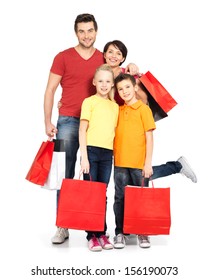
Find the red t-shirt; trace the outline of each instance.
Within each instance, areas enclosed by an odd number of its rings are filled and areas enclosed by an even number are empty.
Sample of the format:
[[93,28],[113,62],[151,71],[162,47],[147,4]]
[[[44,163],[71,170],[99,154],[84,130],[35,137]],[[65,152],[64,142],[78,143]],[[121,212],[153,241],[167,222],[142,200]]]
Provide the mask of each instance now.
[[80,117],[81,105],[84,99],[95,93],[95,88],[92,83],[94,74],[97,67],[98,67],[104,63],[103,53],[97,50],[94,53],[88,60],[83,59],[74,48],[70,48],[63,51],[56,55],[50,70],[53,73],[62,76],[60,84],[62,88],[62,94],[61,101],[62,105],[59,111],[59,115],[69,116]]

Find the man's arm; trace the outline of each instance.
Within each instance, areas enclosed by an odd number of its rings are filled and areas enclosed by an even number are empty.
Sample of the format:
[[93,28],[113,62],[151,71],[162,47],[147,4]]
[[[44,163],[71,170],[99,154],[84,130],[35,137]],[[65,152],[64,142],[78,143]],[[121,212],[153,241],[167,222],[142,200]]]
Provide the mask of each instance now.
[[50,72],[46,89],[44,99],[44,108],[45,126],[45,131],[47,135],[47,136],[52,137],[57,133],[57,129],[51,122],[52,112],[54,101],[54,96],[57,88],[61,80],[62,76],[55,74]]

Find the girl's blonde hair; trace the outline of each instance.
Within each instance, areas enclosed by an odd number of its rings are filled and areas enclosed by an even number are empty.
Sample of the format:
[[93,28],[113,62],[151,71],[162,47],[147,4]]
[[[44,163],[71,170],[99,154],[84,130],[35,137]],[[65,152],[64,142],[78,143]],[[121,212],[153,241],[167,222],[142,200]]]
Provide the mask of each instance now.
[[[107,64],[103,64],[97,68],[95,72],[94,77],[94,79],[96,75],[100,70],[104,71],[108,71],[112,74],[113,84],[114,82],[114,74],[112,68]],[[111,101],[116,102],[114,98],[115,88],[116,87],[112,87],[112,88],[108,94],[108,97]]]

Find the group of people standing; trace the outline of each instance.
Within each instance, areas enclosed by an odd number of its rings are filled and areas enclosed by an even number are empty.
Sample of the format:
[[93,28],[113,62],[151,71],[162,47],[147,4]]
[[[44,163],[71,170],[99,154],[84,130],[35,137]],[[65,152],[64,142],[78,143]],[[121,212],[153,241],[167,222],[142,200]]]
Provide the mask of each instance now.
[[[180,157],[177,161],[171,161],[158,166],[152,166],[153,140],[153,131],[156,127],[152,112],[149,106],[149,99],[140,84],[138,68],[133,62],[125,68],[120,67],[127,57],[127,48],[121,41],[115,40],[107,43],[102,53],[94,47],[98,28],[97,23],[93,15],[89,14],[80,14],[75,18],[74,28],[78,41],[78,45],[65,50],[57,54],[54,59],[51,67],[44,99],[45,128],[47,136],[65,140],[66,158],[66,178],[73,178],[75,174],[75,168],[78,149],[80,148],[81,160],[81,171],[84,175],[84,180],[89,180],[91,174],[91,180],[103,182],[108,185],[112,170],[114,165],[114,174],[115,194],[114,198],[115,230],[115,236],[112,243],[106,233],[107,224],[102,232],[87,232],[88,248],[92,251],[100,251],[104,249],[125,248],[126,240],[123,230],[124,200],[124,186],[129,185],[141,186],[143,180],[144,185],[148,187],[149,179],[152,175],[152,180],[157,178],[180,173],[190,178],[193,182],[197,182],[196,175],[184,157]],[[62,95],[59,105],[59,114],[56,126],[51,122],[54,96],[59,84],[62,88]],[[62,244],[69,236],[68,229],[58,227],[56,232],[52,239],[52,244]],[[148,236],[138,235],[139,245],[144,249],[150,247],[150,240]],[[59,191],[57,191],[57,203],[59,203]]]

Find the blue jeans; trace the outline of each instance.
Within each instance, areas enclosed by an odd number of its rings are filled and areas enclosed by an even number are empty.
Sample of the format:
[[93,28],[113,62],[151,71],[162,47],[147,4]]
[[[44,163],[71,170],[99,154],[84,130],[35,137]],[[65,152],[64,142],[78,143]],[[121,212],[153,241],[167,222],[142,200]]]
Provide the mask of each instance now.
[[[89,160],[90,168],[90,175],[89,177],[89,174],[84,174],[84,180],[90,180],[91,175],[92,182],[93,181],[102,182],[107,184],[108,185],[110,179],[112,168],[112,164],[113,152],[112,150],[98,147],[91,146],[87,146],[88,160]],[[105,226],[103,231],[99,232],[87,231],[87,240],[90,240],[95,235],[98,239],[101,235],[105,235],[107,227],[106,222],[106,216],[105,218]]]
[[[79,135],[78,135],[80,119],[75,117],[65,116],[60,116],[58,117],[57,126],[58,132],[56,136],[57,139],[62,139],[66,140],[64,142],[66,154],[66,168],[65,177],[68,178],[73,178],[75,174],[75,167],[77,158],[77,154],[79,147]],[[60,191],[58,189],[57,194],[57,205],[58,203],[59,195]]]
[[149,178],[153,180],[155,179],[172,175],[173,174],[179,173],[182,168],[182,166],[180,162],[176,161],[169,161],[171,162],[166,162],[166,164],[164,164],[157,166],[153,166],[153,174],[151,178]]
[[[115,222],[116,226],[115,230],[115,234],[123,233],[124,206],[124,187],[127,185],[131,185],[140,186],[142,182],[142,172],[140,169],[128,168],[118,167],[114,167],[114,172],[115,194],[114,203],[113,207],[115,216]],[[181,163],[177,161],[171,161],[164,164],[157,166],[153,166],[153,175],[149,178],[153,180],[162,177],[168,176],[174,174],[179,173],[182,167]],[[145,178],[144,179],[144,186],[148,186],[149,180],[150,179]]]
[[116,167],[115,165],[114,170],[115,194],[114,199],[114,203],[113,207],[115,216],[115,222],[116,226],[115,230],[115,234],[123,233],[124,208],[124,189],[126,185],[130,185],[141,186],[142,184],[142,180],[144,179],[144,186],[148,186],[149,179],[148,178],[143,178],[142,174],[142,170],[134,168],[132,168]]

